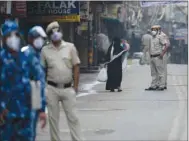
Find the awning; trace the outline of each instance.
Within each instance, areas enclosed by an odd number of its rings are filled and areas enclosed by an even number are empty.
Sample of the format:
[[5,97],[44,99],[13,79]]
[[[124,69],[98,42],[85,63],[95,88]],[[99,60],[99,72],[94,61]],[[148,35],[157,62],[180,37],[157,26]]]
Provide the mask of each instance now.
[[106,21],[110,22],[121,23],[117,18],[108,17],[104,17],[102,16],[101,18]]

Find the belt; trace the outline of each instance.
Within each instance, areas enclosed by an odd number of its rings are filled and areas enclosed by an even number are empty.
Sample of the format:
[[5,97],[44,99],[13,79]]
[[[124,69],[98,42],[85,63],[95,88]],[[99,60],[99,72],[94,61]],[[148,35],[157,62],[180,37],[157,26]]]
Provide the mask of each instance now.
[[47,81],[48,84],[54,87],[59,88],[68,88],[72,86],[72,84],[71,83],[63,84],[64,83],[59,84],[51,81]]
[[151,55],[150,54],[151,58],[160,56],[160,54],[154,54],[156,55]]

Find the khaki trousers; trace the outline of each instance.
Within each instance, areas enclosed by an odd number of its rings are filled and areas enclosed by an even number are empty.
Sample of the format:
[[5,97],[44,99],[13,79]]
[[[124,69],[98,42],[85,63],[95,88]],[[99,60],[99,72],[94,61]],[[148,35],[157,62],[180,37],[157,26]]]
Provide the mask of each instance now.
[[167,68],[168,56],[166,52],[164,56],[163,55],[163,59],[164,73],[164,77],[165,83],[164,81],[166,87],[167,85]]
[[150,66],[151,70],[151,74],[152,78],[151,87],[155,88],[156,87],[164,88],[165,87],[164,72],[163,59],[160,59],[160,57],[151,57]]
[[76,115],[76,94],[73,88],[69,88],[63,89],[53,87],[49,85],[47,87],[47,104],[49,121],[50,131],[51,141],[60,141],[59,130],[59,118],[60,114],[59,101],[60,101],[64,110],[65,114],[67,118],[68,125],[70,129],[70,133],[71,135],[72,141],[82,141],[81,136],[81,130],[79,121],[77,116]]

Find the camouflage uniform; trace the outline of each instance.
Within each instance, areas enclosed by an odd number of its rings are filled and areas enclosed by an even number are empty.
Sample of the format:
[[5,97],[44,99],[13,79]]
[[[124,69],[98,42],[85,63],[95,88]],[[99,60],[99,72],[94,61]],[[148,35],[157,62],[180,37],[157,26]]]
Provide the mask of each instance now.
[[[44,92],[44,88],[42,85],[41,90],[42,106],[41,104],[42,108],[43,109],[33,109],[32,115],[33,117],[33,131],[34,139],[35,141],[36,134],[36,130],[39,114],[41,112],[45,112],[46,101]],[[39,38],[41,37],[45,38],[46,37],[46,33],[45,32],[42,28],[43,27],[37,26],[33,26],[35,27],[31,28],[28,34],[28,38],[32,39],[33,40],[39,37]],[[25,53],[34,55],[38,60],[39,63],[40,61],[40,51],[41,53],[40,49],[37,49],[31,45],[30,46],[31,42],[30,44],[22,48],[22,49]],[[33,74],[30,74],[30,79],[35,81],[36,80],[37,80]]]
[[[33,127],[32,123],[33,119],[33,115],[31,107],[31,95],[30,74],[32,74],[33,75],[35,80],[41,82],[42,90],[43,91],[44,91],[45,83],[45,77],[44,72],[40,64],[38,59],[31,53],[25,52],[18,52],[16,57],[9,53],[8,49],[6,48],[5,48],[1,50],[0,55],[0,66],[1,64],[0,73],[1,71],[0,80],[1,83],[0,88],[1,93],[0,102],[0,112],[1,114],[3,110],[8,109],[8,113],[6,117],[6,121],[4,125],[3,126],[3,130],[1,133],[1,138],[0,140],[5,141],[9,141],[12,139],[10,138],[15,138],[21,141],[29,141],[33,140]],[[43,97],[43,106],[45,102],[45,100]],[[45,111],[45,106],[41,109]],[[43,96],[44,97],[44,94],[42,94]]]

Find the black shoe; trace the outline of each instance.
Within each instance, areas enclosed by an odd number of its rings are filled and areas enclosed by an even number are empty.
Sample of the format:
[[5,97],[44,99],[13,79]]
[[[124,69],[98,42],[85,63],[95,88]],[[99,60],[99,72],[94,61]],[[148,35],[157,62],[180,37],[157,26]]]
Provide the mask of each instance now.
[[153,88],[155,87],[150,87],[145,89],[146,91],[155,90],[157,89],[157,87]]
[[155,90],[159,91],[163,91],[165,89],[163,88],[158,88]]
[[165,89],[167,89],[166,85],[164,88]]
[[113,89],[111,90],[109,91],[111,92],[115,92],[115,90]]
[[122,89],[118,89],[118,92],[122,92]]

